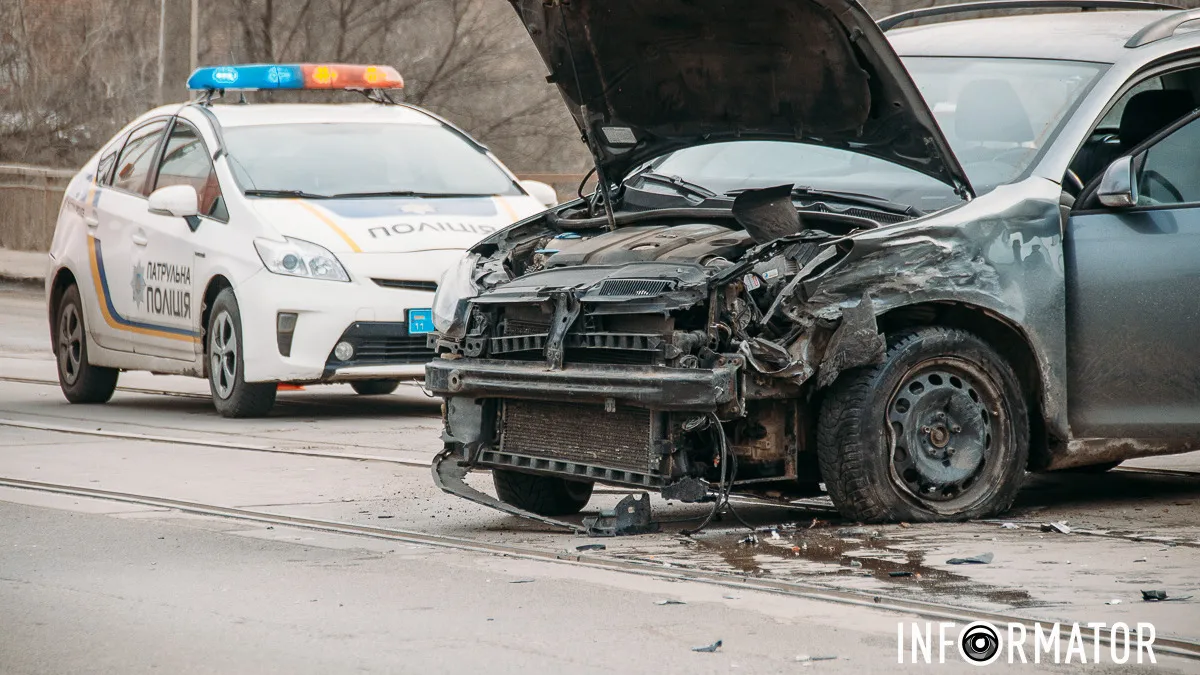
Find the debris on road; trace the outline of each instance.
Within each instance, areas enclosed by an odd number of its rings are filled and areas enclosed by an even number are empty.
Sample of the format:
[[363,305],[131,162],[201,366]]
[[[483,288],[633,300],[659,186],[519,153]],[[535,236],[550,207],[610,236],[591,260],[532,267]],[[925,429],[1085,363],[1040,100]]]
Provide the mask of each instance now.
[[947,560],[946,563],[951,565],[974,564],[990,564],[994,558],[994,554],[990,552],[975,555],[975,556],[960,558],[952,558]]
[[602,544],[588,544],[584,545],[576,546],[576,550],[581,552],[588,551],[593,551],[606,550],[606,545]]
[[1008,522],[1000,524],[1001,529],[1020,529],[1020,526],[1014,523]]
[[803,663],[835,660],[839,657],[833,656],[812,656],[805,654],[795,656],[794,661],[799,662]]
[[1111,599],[1104,604],[1109,605],[1117,605],[1122,603],[1122,599]]
[[841,528],[836,531],[835,535],[840,538],[858,538],[865,537],[873,539],[881,537],[880,531],[864,527],[850,527],[848,528]]
[[1132,561],[1135,563],[1142,563],[1147,562],[1147,558],[1139,558]]
[[656,601],[656,605],[662,606],[669,605],[684,605],[687,603],[679,600],[671,599],[664,599],[662,600]]
[[691,651],[697,652],[701,652],[712,653],[717,651],[722,645],[723,641],[719,639],[715,642],[707,646],[693,647]]
[[1056,522],[1041,524],[1041,532],[1056,532],[1062,534],[1071,534],[1071,529],[1065,521],[1058,521]]
[[892,571],[888,573],[889,577],[897,578],[902,577],[909,577],[913,576],[913,573],[908,571]]
[[511,584],[519,584],[532,583],[536,580],[532,579],[519,579],[508,582]]
[[759,542],[757,535],[752,534],[745,537],[738,542],[739,544],[748,545],[757,545]]
[[1168,597],[1166,591],[1160,590],[1142,590],[1143,600],[1149,602],[1172,601],[1183,601],[1191,599],[1192,596]]

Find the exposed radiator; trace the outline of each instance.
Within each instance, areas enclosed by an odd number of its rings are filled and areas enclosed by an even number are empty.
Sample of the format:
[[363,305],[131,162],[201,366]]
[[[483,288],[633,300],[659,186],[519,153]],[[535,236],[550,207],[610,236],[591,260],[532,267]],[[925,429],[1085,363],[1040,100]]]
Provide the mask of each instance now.
[[653,448],[651,412],[643,409],[620,407],[610,413],[595,405],[509,399],[505,401],[501,425],[500,451],[585,465],[654,475],[658,470],[658,459]]

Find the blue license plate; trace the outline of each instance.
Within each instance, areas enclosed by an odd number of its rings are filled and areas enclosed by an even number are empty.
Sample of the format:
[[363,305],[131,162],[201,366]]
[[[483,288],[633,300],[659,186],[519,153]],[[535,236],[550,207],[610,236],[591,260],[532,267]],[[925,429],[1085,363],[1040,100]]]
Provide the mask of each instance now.
[[431,309],[410,309],[408,312],[408,334],[413,335],[432,333],[435,329]]

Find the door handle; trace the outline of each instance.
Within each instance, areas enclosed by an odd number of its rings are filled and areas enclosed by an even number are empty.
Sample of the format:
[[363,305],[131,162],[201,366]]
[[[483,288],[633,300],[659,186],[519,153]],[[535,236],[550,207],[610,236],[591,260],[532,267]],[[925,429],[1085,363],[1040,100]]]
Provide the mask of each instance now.
[[138,246],[145,246],[148,244],[148,240],[144,234],[138,233],[134,233],[131,238],[134,244]]
[[98,219],[94,216],[84,216],[83,220],[88,228],[94,228],[98,227],[99,223]]

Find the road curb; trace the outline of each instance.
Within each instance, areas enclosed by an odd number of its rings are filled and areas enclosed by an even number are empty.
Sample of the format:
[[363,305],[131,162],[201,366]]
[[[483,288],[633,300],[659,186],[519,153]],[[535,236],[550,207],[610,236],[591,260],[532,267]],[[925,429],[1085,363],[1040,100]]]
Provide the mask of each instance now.
[[11,284],[20,286],[30,289],[43,289],[45,282],[44,278],[36,277],[31,277],[12,273],[0,270],[0,284]]

